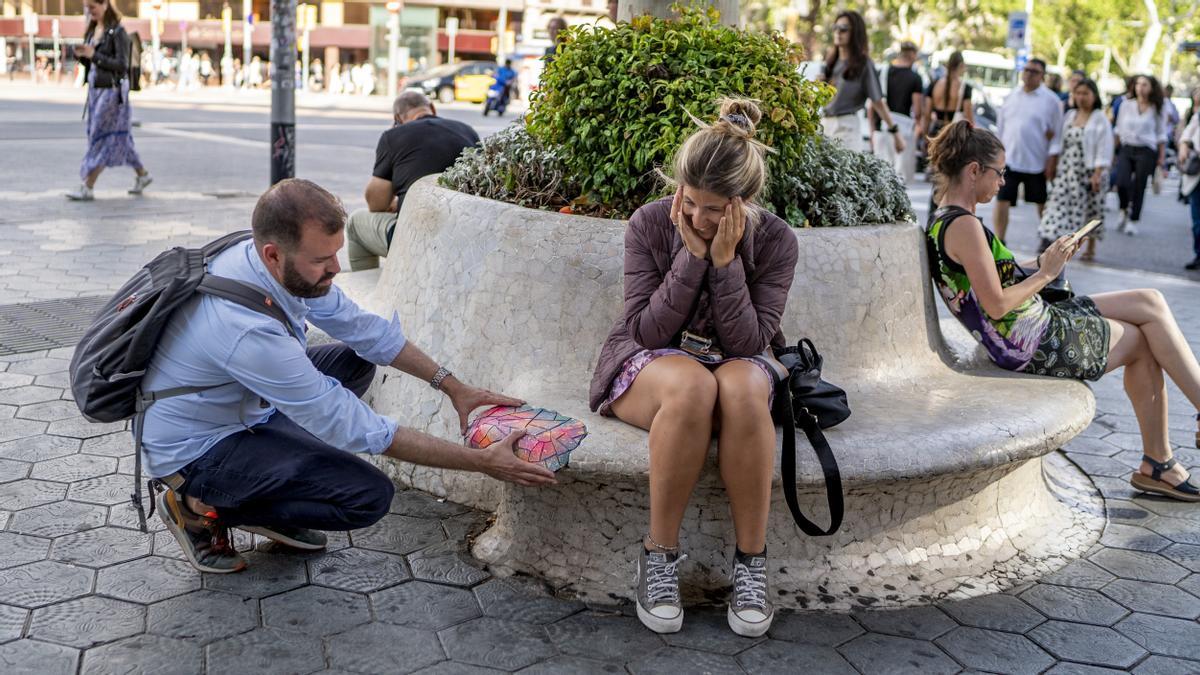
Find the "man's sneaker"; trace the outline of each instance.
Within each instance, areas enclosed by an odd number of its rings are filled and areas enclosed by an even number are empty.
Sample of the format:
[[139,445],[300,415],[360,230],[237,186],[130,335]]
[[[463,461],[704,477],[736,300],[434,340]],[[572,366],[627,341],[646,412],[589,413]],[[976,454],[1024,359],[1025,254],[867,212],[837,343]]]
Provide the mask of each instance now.
[[1128,218],[1128,211],[1125,209],[1121,209],[1121,213],[1119,222],[1116,230],[1120,233],[1125,233],[1129,223]]
[[276,542],[292,548],[311,551],[324,549],[327,544],[327,536],[322,532],[305,528],[288,526],[238,526],[239,529],[249,533],[260,535]]
[[639,557],[638,566],[638,599],[637,614],[642,623],[651,630],[657,633],[673,633],[681,630],[683,619],[683,610],[679,591],[678,566],[688,557],[684,555],[645,551],[639,542],[642,553]]
[[1197,258],[1183,267],[1187,270],[1200,270],[1200,257],[1197,257]]
[[1124,229],[1124,234],[1130,236],[1134,236],[1138,233],[1138,229],[1132,221],[1127,223]]
[[238,572],[246,567],[246,562],[232,546],[228,528],[220,524],[215,513],[200,515],[193,513],[173,490],[166,490],[159,495],[159,515],[180,546],[187,560],[199,571],[219,574]]
[[66,193],[66,197],[74,201],[90,201],[94,200],[94,193],[93,188],[89,187],[85,184],[81,184],[76,190]]
[[127,192],[130,194],[139,195],[143,193],[144,189],[152,183],[153,179],[149,172],[135,177],[135,185]]
[[733,631],[739,635],[749,637],[761,636],[769,629],[773,620],[773,607],[768,599],[767,564],[765,554],[748,555],[736,551],[732,577],[733,590],[727,614],[728,623]]

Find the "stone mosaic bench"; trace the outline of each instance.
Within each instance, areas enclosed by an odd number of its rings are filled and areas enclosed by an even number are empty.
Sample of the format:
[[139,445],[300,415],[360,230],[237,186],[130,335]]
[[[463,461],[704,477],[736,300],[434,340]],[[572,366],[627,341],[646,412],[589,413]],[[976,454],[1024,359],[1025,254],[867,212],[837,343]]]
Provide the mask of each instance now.
[[[925,274],[924,250],[917,225],[894,226],[797,231],[801,254],[782,330],[792,341],[807,334],[825,354],[826,376],[847,389],[854,415],[827,434],[840,462],[846,495],[846,518],[838,535],[811,539],[796,529],[776,485],[768,538],[777,602],[788,607],[830,607],[918,603],[934,598],[985,593],[1052,571],[1095,542],[1103,513],[1082,476],[1052,452],[1089,424],[1095,402],[1084,384],[1012,375],[971,357],[970,338],[960,331],[955,350],[946,346]],[[531,572],[586,599],[601,600],[632,597],[633,555],[648,522],[646,432],[587,411],[587,389],[600,345],[622,308],[622,222],[534,211],[442,189],[430,177],[416,184],[406,197],[392,249],[373,292],[359,299],[380,313],[398,312],[408,335],[468,381],[500,390],[586,421],[591,433],[553,488],[531,489],[499,483],[482,476],[380,461],[398,482],[496,513],[493,524],[473,545],[473,553],[499,571]],[[727,503],[715,466],[715,445],[683,524],[682,542],[691,559],[683,571],[686,588],[717,591],[727,586],[727,560],[734,543]],[[458,435],[449,401],[413,378],[379,375],[367,397],[376,409],[416,428],[446,437]],[[824,518],[824,487],[819,468],[801,435],[799,493],[806,512]]]

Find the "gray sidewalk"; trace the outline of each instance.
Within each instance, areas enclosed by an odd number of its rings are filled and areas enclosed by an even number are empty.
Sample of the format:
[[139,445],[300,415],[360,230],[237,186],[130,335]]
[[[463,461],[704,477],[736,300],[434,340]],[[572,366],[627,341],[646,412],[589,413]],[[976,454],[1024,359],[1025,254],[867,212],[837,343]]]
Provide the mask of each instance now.
[[[594,607],[554,596],[533,579],[495,579],[466,554],[468,537],[485,526],[487,515],[407,490],[396,495],[391,514],[372,528],[331,537],[330,551],[313,554],[288,553],[242,537],[252,567],[238,576],[200,575],[179,559],[178,546],[162,531],[142,536],[126,501],[132,479],[132,443],[121,425],[93,425],[80,418],[65,388],[69,347],[0,356],[0,673],[402,672],[481,673],[511,671],[557,673],[667,672],[1070,673],[1197,673],[1200,661],[1200,507],[1136,496],[1126,482],[1140,455],[1136,426],[1116,374],[1095,386],[1099,413],[1091,427],[1064,450],[1067,457],[1087,473],[1106,500],[1108,525],[1101,541],[1084,557],[1050,576],[1000,594],[912,609],[783,614],[765,639],[741,639],[727,629],[722,608],[690,608],[683,633],[662,637],[643,629],[628,606]],[[21,307],[61,298],[104,296],[152,255],[171,245],[193,245],[248,224],[252,198],[179,192],[153,193],[137,201],[115,191],[94,204],[72,204],[50,193],[0,193],[0,326]],[[1196,349],[1200,347],[1199,284],[1182,278],[1075,264],[1069,274],[1081,294],[1147,285],[1164,291]],[[1200,468],[1200,453],[1192,447],[1193,413],[1176,389],[1171,388],[1171,435],[1184,461]],[[39,331],[63,333],[67,327],[39,325]]]

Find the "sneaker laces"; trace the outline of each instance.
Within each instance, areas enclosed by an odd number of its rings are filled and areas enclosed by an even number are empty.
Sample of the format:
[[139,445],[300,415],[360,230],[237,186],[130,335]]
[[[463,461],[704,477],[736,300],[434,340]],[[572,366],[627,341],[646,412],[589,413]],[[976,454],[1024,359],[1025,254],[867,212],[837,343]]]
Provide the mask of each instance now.
[[684,554],[678,556],[675,560],[668,562],[657,561],[651,556],[645,556],[647,584],[646,585],[647,599],[653,604],[669,603],[678,604],[680,600],[678,577],[678,567],[688,556]]
[[734,573],[734,607],[753,607],[763,609],[767,604],[767,577],[765,565],[752,567],[740,562],[735,562]]

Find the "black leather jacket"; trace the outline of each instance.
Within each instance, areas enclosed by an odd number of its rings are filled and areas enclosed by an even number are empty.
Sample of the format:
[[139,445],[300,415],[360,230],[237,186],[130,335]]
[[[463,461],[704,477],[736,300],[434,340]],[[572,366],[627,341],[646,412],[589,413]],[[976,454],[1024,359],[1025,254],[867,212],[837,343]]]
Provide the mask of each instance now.
[[[120,86],[120,80],[128,78],[130,46],[130,38],[122,26],[118,24],[107,28],[97,27],[104,31],[92,58],[79,58],[85,69],[85,81],[87,81],[89,71],[93,66],[97,69],[95,84],[96,88],[111,88]],[[90,40],[92,36],[88,34],[85,39]]]

